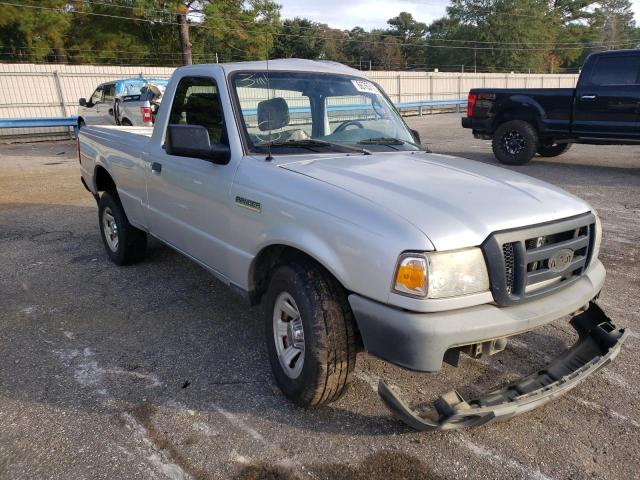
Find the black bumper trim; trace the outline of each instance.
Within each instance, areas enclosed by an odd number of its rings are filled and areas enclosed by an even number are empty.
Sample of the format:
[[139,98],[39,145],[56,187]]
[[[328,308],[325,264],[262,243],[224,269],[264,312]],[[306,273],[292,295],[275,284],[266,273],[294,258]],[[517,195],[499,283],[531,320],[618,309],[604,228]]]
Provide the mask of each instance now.
[[378,392],[382,400],[393,415],[414,429],[421,431],[457,429],[481,425],[494,420],[504,420],[537,408],[563,395],[610,362],[617,356],[629,333],[622,329],[617,329],[598,305],[592,302],[587,310],[573,318],[570,323],[579,335],[578,341],[568,350],[542,369],[502,388],[491,391],[474,400],[466,401],[454,390],[439,397],[433,405],[437,418],[423,416],[414,411],[389,387],[381,379],[378,388]]

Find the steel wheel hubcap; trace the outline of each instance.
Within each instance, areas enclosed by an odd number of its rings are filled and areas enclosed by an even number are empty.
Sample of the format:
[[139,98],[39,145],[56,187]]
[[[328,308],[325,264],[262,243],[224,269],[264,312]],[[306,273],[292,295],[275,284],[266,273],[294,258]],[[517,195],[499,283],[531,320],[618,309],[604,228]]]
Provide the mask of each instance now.
[[520,133],[516,131],[509,131],[504,134],[502,138],[502,143],[505,150],[511,155],[516,155],[523,151],[526,145],[526,141]]
[[276,351],[280,364],[285,374],[290,378],[294,379],[300,376],[304,362],[304,353],[305,349],[304,330],[299,310],[295,301],[291,295],[286,292],[282,292],[277,298],[274,306],[273,317],[273,328]]
[[118,231],[118,227],[111,210],[108,206],[103,213],[103,221],[102,219],[104,235],[107,243],[111,251],[116,252],[118,248],[119,242]]

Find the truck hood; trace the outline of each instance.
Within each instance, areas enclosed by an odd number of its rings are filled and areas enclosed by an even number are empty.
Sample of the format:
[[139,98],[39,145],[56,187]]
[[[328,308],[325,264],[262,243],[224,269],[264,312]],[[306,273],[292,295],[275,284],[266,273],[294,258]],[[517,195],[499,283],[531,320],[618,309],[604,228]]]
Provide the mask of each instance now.
[[589,211],[590,207],[586,202],[552,185],[512,171],[478,162],[444,155],[421,152],[395,153],[380,153],[364,156],[319,157],[279,165],[284,169],[302,174],[345,190],[368,200],[377,206],[401,217],[415,226],[427,236],[437,251],[480,245],[492,232],[537,224],[577,215]]

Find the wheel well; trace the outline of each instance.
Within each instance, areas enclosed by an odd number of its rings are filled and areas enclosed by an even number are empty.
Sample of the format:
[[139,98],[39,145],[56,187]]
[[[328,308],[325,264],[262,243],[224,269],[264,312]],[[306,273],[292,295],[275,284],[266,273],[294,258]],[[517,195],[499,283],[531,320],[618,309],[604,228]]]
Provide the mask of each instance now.
[[325,267],[312,256],[294,247],[279,244],[269,246],[261,250],[254,260],[251,267],[249,275],[250,284],[249,287],[251,304],[255,305],[259,303],[264,293],[266,292],[270,276],[275,266],[292,261],[303,262],[317,266],[329,274],[343,288],[344,288],[338,279]]
[[513,120],[520,120],[528,122],[537,130],[539,130],[540,121],[538,113],[533,108],[514,108],[500,113],[497,117],[494,126],[494,130],[503,123]]
[[[271,273],[277,265],[289,262],[304,262],[308,265],[315,266],[323,271],[333,279],[344,294],[345,309],[351,310],[347,297],[349,292],[344,286],[328,269],[312,256],[297,248],[286,245],[277,244],[266,247],[257,255],[252,264],[250,272],[250,292],[249,297],[251,305],[255,305],[259,304],[267,289]],[[364,351],[364,346],[357,321],[351,312],[356,339],[357,351]]]
[[112,178],[105,168],[101,166],[97,166],[94,175],[95,179],[95,184],[97,191],[105,191],[116,190],[116,185]]

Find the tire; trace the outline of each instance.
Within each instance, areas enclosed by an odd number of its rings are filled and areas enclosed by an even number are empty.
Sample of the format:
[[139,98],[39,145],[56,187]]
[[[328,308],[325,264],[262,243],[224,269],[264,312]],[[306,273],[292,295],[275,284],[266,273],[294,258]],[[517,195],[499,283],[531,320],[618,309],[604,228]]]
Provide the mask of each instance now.
[[494,155],[501,163],[509,165],[523,165],[530,161],[533,157],[538,149],[538,136],[536,130],[530,123],[520,120],[513,120],[501,124],[493,135],[492,147]]
[[78,121],[78,129],[80,129],[86,126],[86,124],[85,122],[81,117]]
[[[267,349],[273,373],[277,384],[285,396],[295,404],[306,407],[315,407],[335,401],[346,391],[356,364],[357,343],[354,322],[344,291],[335,279],[317,265],[303,260],[275,267],[264,300],[264,312]],[[297,345],[299,353],[285,357],[293,359],[286,368],[283,352]],[[284,331],[277,328],[278,323],[286,325]],[[293,315],[286,313],[291,311],[288,307],[293,307]],[[302,327],[302,342],[299,336]]]
[[136,263],[142,260],[145,254],[147,241],[147,233],[134,227],[129,223],[117,193],[113,191],[108,191],[102,194],[99,203],[99,223],[101,235],[107,253],[112,261],[118,265],[128,265]]
[[572,144],[569,143],[565,143],[561,144],[553,144],[548,146],[542,145],[539,146],[537,152],[541,157],[555,157],[563,154],[569,150]]
[[123,126],[132,126],[132,124],[130,120],[126,118],[124,118],[121,122],[120,124]]

